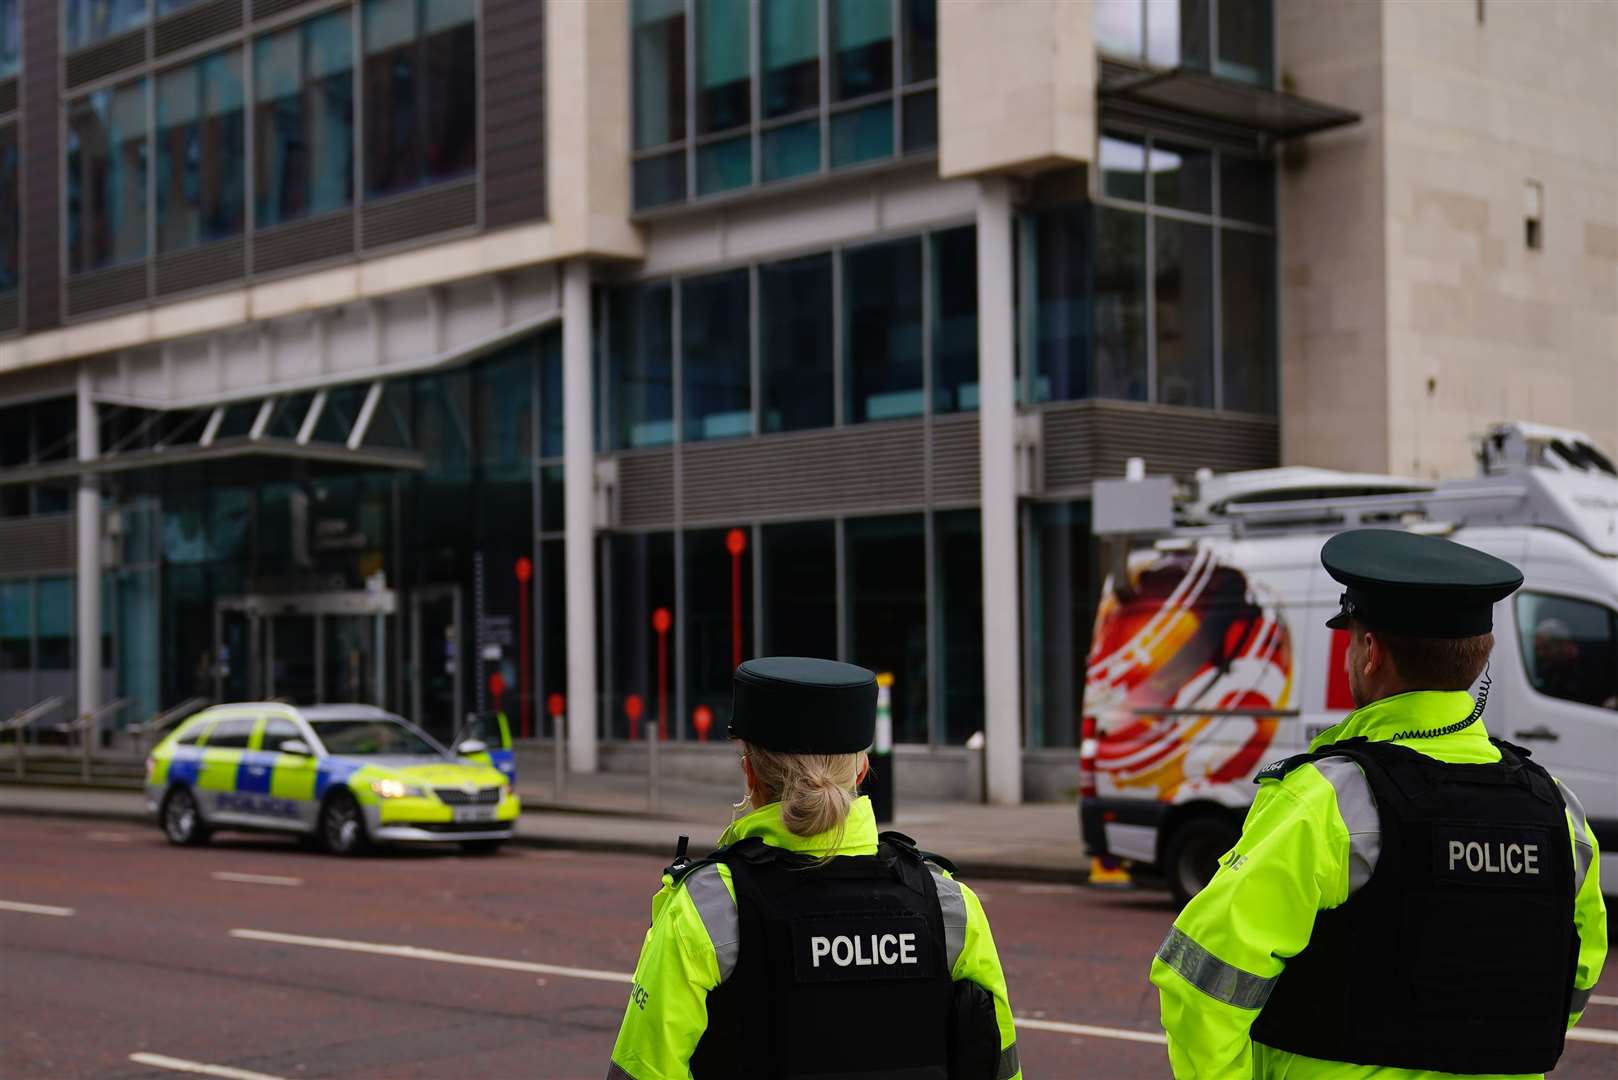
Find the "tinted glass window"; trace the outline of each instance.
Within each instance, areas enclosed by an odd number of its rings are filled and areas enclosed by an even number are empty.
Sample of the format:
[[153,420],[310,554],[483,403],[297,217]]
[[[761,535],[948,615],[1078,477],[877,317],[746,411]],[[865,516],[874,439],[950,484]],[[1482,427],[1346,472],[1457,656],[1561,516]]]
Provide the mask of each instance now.
[[1274,236],[1227,228],[1221,232],[1220,242],[1224,409],[1272,414],[1276,411],[1277,372],[1274,299],[1276,295],[1275,272],[1275,240]]
[[195,746],[205,741],[204,736],[213,726],[213,722],[203,722],[190,727],[177,741],[177,745]]
[[849,250],[844,257],[845,421],[858,422],[919,415],[923,412],[921,240],[916,238]]
[[31,657],[33,629],[33,588],[31,583],[25,580],[14,582],[0,582],[0,670],[28,672],[32,665]]
[[[635,67],[635,145],[638,150],[655,147],[685,139],[686,66],[685,41],[685,6],[683,0],[633,0],[633,60]],[[682,154],[679,159],[683,173]]]
[[613,448],[633,448],[665,445],[673,441],[672,334],[672,288],[666,283],[615,290],[608,294],[608,357],[609,399],[612,413],[611,438]]
[[36,584],[37,618],[37,665],[40,669],[63,670],[72,668],[74,652],[73,634],[75,619],[74,600],[75,582],[68,578],[40,579]]
[[837,654],[836,522],[825,521],[769,525],[762,527],[763,564],[762,569],[764,633],[763,648],[764,655],[831,657]]
[[933,269],[934,323],[932,342],[934,358],[933,387],[935,412],[976,411],[978,407],[978,341],[976,235],[973,225],[934,234],[931,241]]
[[353,200],[353,63],[352,20],[344,10],[256,40],[254,48],[256,225],[262,227],[343,208]]
[[[1090,308],[1094,329],[1094,392],[1097,396],[1139,400],[1146,398],[1146,283],[1145,216],[1102,206],[1095,209],[1094,292]],[[1170,335],[1170,328],[1160,326],[1159,335]],[[1169,250],[1178,255],[1177,245]]]
[[147,19],[147,0],[65,0],[64,26],[68,49],[76,49],[129,31],[144,25]]
[[368,0],[364,7],[366,192],[373,197],[391,194],[468,173],[476,167],[476,67],[475,0]]
[[697,133],[701,135],[724,131],[748,123],[751,118],[750,29],[748,0],[696,0],[698,34],[696,44],[697,83],[696,112]]
[[692,441],[751,434],[749,274],[744,270],[683,281],[682,285],[681,317],[684,423],[686,439]]
[[282,743],[291,740],[302,740],[303,736],[296,725],[286,718],[273,717],[266,721],[260,744],[262,750],[276,752],[280,750]]
[[19,251],[20,226],[19,221],[19,163],[17,126],[10,125],[0,129],[0,291],[14,289],[18,286],[20,270]]
[[1210,214],[1213,208],[1213,152],[1207,149],[1154,142],[1149,157],[1153,186],[1153,201],[1156,205]]
[[934,556],[935,560],[933,616],[935,625],[937,660],[940,667],[942,741],[952,744],[963,744],[971,734],[984,728],[984,690],[981,513],[975,509],[941,512],[934,515]]
[[250,718],[228,718],[217,722],[206,743],[209,748],[222,749],[247,748],[255,721]]
[[[753,540],[750,528],[690,530],[683,535],[685,584],[683,616],[685,623],[687,733],[695,738],[695,710],[706,705],[713,721],[707,737],[714,742],[723,738],[731,716],[733,674],[740,661],[753,656]],[[732,543],[741,549],[733,554]]]
[[355,718],[311,721],[312,728],[329,753],[335,755],[372,755],[439,756],[439,750],[426,739],[395,721],[388,720]]
[[1618,613],[1598,603],[1520,591],[1515,600],[1520,645],[1530,684],[1539,692],[1550,697],[1618,711]]
[[[612,703],[608,714],[608,731],[619,737],[628,736],[633,721],[635,739],[641,736],[644,723],[666,721],[671,735],[679,729],[678,718],[673,715],[674,663],[672,619],[675,606],[675,568],[673,534],[665,533],[614,534],[607,537],[611,579],[611,620],[613,648],[610,655]],[[664,625],[656,613],[666,611],[669,622]]]
[[820,32],[818,0],[763,0],[760,19],[761,50],[763,65],[762,108],[766,118],[782,116],[817,107],[819,99]]
[[157,245],[160,252],[178,250],[240,234],[245,220],[245,138],[241,51],[230,49],[158,76],[156,109],[157,135]]
[[834,420],[832,262],[827,254],[759,267],[761,407],[761,430],[768,432],[831,426]]
[[1155,269],[1155,311],[1157,362],[1157,401],[1173,405],[1212,407],[1214,357],[1212,227],[1160,217],[1154,221],[1156,254]]
[[832,83],[833,101],[845,101],[890,89],[893,80],[892,5],[881,2],[873,3],[868,0],[826,0],[830,4]]
[[67,105],[67,170],[66,181],[69,272],[80,273],[146,256],[147,152],[146,84],[144,80],[98,91]]
[[919,742],[927,741],[927,564],[924,522],[920,514],[895,517],[850,519],[846,522],[847,634],[849,661],[878,672],[892,672],[895,678],[891,693],[893,734],[896,741]]

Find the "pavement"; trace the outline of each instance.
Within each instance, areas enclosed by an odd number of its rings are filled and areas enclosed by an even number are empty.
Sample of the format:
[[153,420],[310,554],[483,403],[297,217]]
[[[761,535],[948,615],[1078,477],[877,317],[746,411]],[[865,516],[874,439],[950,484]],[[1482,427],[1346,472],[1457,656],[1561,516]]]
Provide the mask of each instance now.
[[[664,779],[656,806],[649,806],[643,774],[599,773],[570,776],[559,796],[549,780],[519,779],[518,792],[524,804],[515,839],[517,845],[662,856],[667,863],[681,834],[690,837],[693,854],[708,851],[735,811],[729,803],[740,794],[716,790],[714,785]],[[953,802],[900,802],[892,827],[914,838],[923,849],[940,852],[970,876],[1082,883],[1087,872],[1073,803],[1042,803],[1005,807]],[[143,793],[136,791],[0,782],[0,814],[43,814],[133,822],[147,822]]]
[[[201,848],[172,848],[155,828],[63,817],[13,815],[0,825],[0,1059],[7,1080],[136,1080],[188,1073],[268,1080],[466,1076],[600,1080],[624,1011],[663,856],[517,847],[483,858],[448,849],[395,851],[359,860],[328,857],[279,838],[221,836]],[[1174,914],[1165,896],[1152,892],[1110,892],[1057,882],[1004,879],[977,884],[1009,985],[1025,1077],[1128,1080],[1168,1075],[1156,995],[1146,978],[1150,960]],[[1560,1080],[1594,1080],[1618,1075],[1618,965],[1611,965],[1554,1074]]]

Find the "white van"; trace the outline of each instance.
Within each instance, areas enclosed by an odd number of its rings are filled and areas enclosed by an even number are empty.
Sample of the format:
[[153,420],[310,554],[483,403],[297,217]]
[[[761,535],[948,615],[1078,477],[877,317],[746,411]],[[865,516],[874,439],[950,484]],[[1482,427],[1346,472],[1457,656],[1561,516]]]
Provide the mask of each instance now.
[[[1219,858],[1234,842],[1256,790],[1251,777],[1264,763],[1305,751],[1311,739],[1353,709],[1342,658],[1348,635],[1323,625],[1338,607],[1341,586],[1325,573],[1318,556],[1327,536],[1354,527],[1379,526],[1438,534],[1509,560],[1526,576],[1522,589],[1497,606],[1484,721],[1493,735],[1520,745],[1579,795],[1602,850],[1602,890],[1618,896],[1618,473],[1611,460],[1580,433],[1518,423],[1497,426],[1480,442],[1478,477],[1434,485],[1404,478],[1291,468],[1199,477],[1194,496],[1175,506],[1173,527],[1119,552],[1103,589],[1087,669],[1080,754],[1081,832],[1089,853],[1158,868],[1181,903],[1207,883]],[[1097,490],[1096,530],[1129,531],[1102,514],[1103,492]],[[1133,492],[1137,516],[1143,492],[1170,490],[1146,485]],[[1161,506],[1145,516],[1168,519]]]

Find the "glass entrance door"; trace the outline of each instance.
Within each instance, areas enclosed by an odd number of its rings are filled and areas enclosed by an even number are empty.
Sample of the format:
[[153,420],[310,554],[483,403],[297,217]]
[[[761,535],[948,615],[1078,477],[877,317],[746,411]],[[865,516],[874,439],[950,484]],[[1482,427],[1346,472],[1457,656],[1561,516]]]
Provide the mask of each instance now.
[[223,702],[256,700],[263,697],[262,650],[260,620],[256,612],[222,605],[215,612],[215,646],[213,653],[214,692],[216,700]]
[[388,620],[362,615],[329,615],[324,617],[325,629],[322,663],[325,701],[376,705],[385,708],[386,694],[385,662]]
[[322,699],[319,677],[319,619],[315,615],[295,613],[278,615],[264,619],[268,631],[265,654],[268,677],[266,696],[302,705],[319,703]]
[[394,632],[395,596],[384,588],[375,590],[293,595],[251,595],[222,598],[215,605],[214,683],[216,699],[222,702],[280,699],[297,704],[356,703],[388,708],[389,643]]

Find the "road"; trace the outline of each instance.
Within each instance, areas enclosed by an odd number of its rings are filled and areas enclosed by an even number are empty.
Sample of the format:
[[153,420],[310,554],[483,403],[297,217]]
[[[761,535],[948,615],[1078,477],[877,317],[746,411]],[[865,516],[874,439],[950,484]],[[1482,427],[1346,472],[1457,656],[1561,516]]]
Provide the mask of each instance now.
[[[484,1076],[600,1079],[617,1029],[660,867],[658,859],[518,848],[488,859],[421,851],[342,861],[272,839],[221,839],[203,849],[172,849],[154,829],[62,819],[0,817],[0,1057],[7,1078],[163,1077],[190,1063],[221,1067],[212,1075],[259,1078]],[[1027,1077],[1161,1077],[1167,1069],[1146,967],[1173,914],[1155,893],[1106,893],[1059,885],[995,880],[980,883],[1022,1024],[1018,1044]],[[1618,974],[1609,968],[1586,1024],[1612,1032],[1610,1044],[1571,1041],[1555,1077],[1606,1078],[1618,1071]]]

